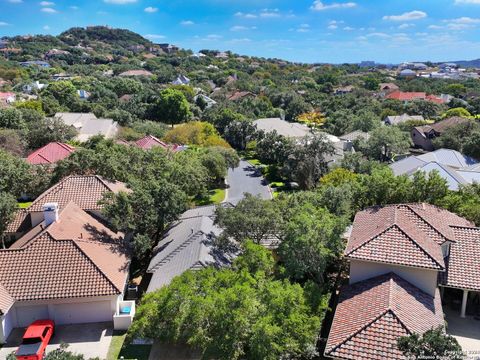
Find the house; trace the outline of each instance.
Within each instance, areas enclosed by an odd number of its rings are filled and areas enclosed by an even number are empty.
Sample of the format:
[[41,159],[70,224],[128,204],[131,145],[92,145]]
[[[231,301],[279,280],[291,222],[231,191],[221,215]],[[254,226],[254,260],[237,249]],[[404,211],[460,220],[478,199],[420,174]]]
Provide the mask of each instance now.
[[288,122],[279,118],[266,118],[262,119],[258,119],[253,122],[257,129],[268,133],[276,131],[278,135],[290,138],[302,138],[307,135],[311,134],[311,130],[308,126],[298,123]]
[[438,149],[438,150],[417,156],[411,156],[393,163],[389,165],[393,172],[396,176],[403,175],[411,176],[418,171],[422,171],[428,173],[435,170],[441,177],[445,179],[450,190],[457,191],[461,185],[471,184],[475,182],[480,183],[480,168],[477,161],[454,150],[446,149]]
[[217,102],[209,97],[203,94],[199,94],[194,97],[194,101],[196,101],[200,98],[203,100],[206,105],[206,108],[209,108],[217,104]]
[[408,69],[403,69],[405,70],[401,70],[398,75],[399,78],[410,79],[412,79],[416,77],[417,76],[415,71]]
[[385,99],[392,99],[402,101],[407,104],[409,101],[420,100],[428,101],[440,104],[444,104],[444,100],[436,96],[432,95],[428,95],[424,92],[408,92],[394,91],[389,93],[384,96]]
[[223,59],[228,59],[229,56],[227,52],[217,52],[215,56],[216,58]]
[[[41,221],[9,248],[0,250],[0,343],[4,343],[13,328],[25,327],[37,319],[52,319],[56,325],[115,321],[115,317],[120,315],[124,292],[128,281],[129,255],[124,245],[124,234],[113,232],[72,201],[61,207],[56,203],[43,203],[41,213]],[[134,313],[134,302],[128,302],[130,322]]]
[[40,83],[37,79],[37,81],[33,82],[32,83],[23,85],[22,90],[25,93],[29,94],[33,92],[34,91],[39,91],[46,87],[48,85]]
[[392,83],[380,83],[380,91],[386,93],[399,90],[399,88],[396,84]]
[[348,86],[336,88],[334,90],[334,95],[342,95],[350,93],[354,90],[354,86],[350,85]]
[[157,46],[164,52],[168,54],[174,53],[178,51],[179,49],[180,48],[176,46],[171,44],[165,43],[161,43],[163,44],[154,44]]
[[339,139],[345,142],[352,142],[360,140],[364,140],[366,141],[370,138],[370,134],[366,132],[364,132],[360,130],[355,130],[355,131],[345,134],[339,137]]
[[45,165],[50,165],[55,163],[66,158],[75,151],[75,148],[67,144],[58,142],[52,142],[36,150],[29,155],[26,160],[29,164],[34,165],[40,164]]
[[56,49],[52,49],[45,53],[45,58],[47,59],[58,56],[66,55],[70,55],[70,52],[68,51]]
[[120,73],[118,76],[124,77],[137,76],[141,76],[150,77],[154,74],[149,71],[145,70],[141,69],[143,70],[131,70]]
[[143,138],[136,141],[135,144],[138,147],[145,150],[149,150],[154,147],[161,147],[165,149],[169,149],[169,145],[163,142],[154,136],[150,135],[148,135]]
[[58,73],[51,76],[51,79],[54,81],[60,81],[71,80],[73,77],[69,74],[62,72],[63,73]]
[[237,101],[246,98],[256,98],[256,96],[254,93],[247,91],[238,91],[234,93],[227,98],[230,101]]
[[9,104],[10,104],[16,101],[16,94],[12,92],[0,92],[0,103]]
[[50,64],[48,62],[39,60],[35,60],[37,61],[30,61],[20,62],[20,66],[24,67],[28,67],[35,66],[42,68],[50,68]]
[[99,119],[92,113],[56,113],[55,118],[60,120],[66,124],[72,126],[77,130],[78,134],[75,139],[82,142],[86,141],[92,137],[98,135],[102,135],[107,139],[115,137],[119,129],[118,123],[110,119]]
[[468,295],[480,292],[480,259],[476,255],[480,249],[480,228],[476,228],[472,223],[450,212],[428,204],[398,204],[382,207],[372,207],[356,214],[344,256],[350,262],[349,283],[341,289],[324,355],[336,359],[407,359],[397,348],[397,338],[415,333],[421,334],[430,329],[444,325],[442,298],[454,298],[460,302],[460,317],[465,317],[474,297]]
[[147,292],[152,292],[170,283],[172,279],[188,270],[198,270],[210,266],[214,266],[219,268],[230,264],[235,255],[234,253],[226,253],[217,249],[214,245],[214,241],[221,233],[221,229],[214,225],[214,219],[215,205],[210,205],[189,210],[182,214],[179,220],[172,224],[154,250],[154,255],[146,271],[152,275]]
[[174,85],[188,85],[190,83],[190,79],[184,75],[180,75],[171,83]]
[[415,146],[429,151],[433,150],[433,145],[432,140],[441,135],[446,130],[457,125],[470,122],[471,120],[465,118],[457,117],[452,117],[433,124],[414,127],[411,131],[411,137],[413,142]]
[[41,223],[43,216],[42,204],[54,202],[62,208],[72,201],[83,210],[98,219],[103,219],[102,210],[103,206],[99,202],[103,199],[105,194],[109,193],[130,192],[130,191],[123,182],[113,182],[96,175],[73,175],[65,178],[55,185],[51,187],[35,199],[28,208],[17,211],[13,221],[9,223],[5,235],[11,239],[17,239],[31,229]]
[[410,121],[424,121],[424,120],[423,116],[419,115],[409,115],[405,113],[401,115],[390,116],[386,116],[383,121],[386,125],[398,125],[405,122]]
[[91,95],[91,93],[85,90],[77,90],[77,94],[81,100],[87,100]]

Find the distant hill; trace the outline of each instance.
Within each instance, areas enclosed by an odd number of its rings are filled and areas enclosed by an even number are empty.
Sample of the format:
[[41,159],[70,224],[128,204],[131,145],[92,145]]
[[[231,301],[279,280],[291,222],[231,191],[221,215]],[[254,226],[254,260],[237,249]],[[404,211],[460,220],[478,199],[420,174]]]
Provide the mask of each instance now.
[[468,60],[452,61],[448,61],[454,63],[462,67],[469,68],[473,67],[476,68],[480,68],[480,59],[477,59],[473,60]]
[[80,43],[87,46],[90,46],[96,42],[102,42],[107,43],[113,46],[117,46],[127,48],[130,46],[139,45],[149,46],[153,43],[140,35],[127,29],[116,29],[104,26],[90,26],[86,28],[77,27],[72,28],[60,34],[58,38],[70,46],[74,46]]

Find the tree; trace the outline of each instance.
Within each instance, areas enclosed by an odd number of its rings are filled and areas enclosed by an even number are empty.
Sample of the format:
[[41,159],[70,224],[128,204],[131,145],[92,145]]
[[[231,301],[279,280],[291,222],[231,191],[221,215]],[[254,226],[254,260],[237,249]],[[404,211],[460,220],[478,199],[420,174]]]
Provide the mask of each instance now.
[[444,118],[457,117],[462,117],[466,118],[471,117],[471,116],[470,112],[466,109],[461,107],[455,107],[457,108],[452,108],[448,110],[444,113],[442,117]]
[[171,125],[172,126],[187,121],[192,115],[189,104],[183,93],[179,90],[168,88],[161,91],[152,108],[151,115],[152,113],[152,120],[160,121]]
[[321,296],[311,304],[310,288],[304,290],[299,284],[292,284],[286,280],[275,280],[272,276],[272,266],[274,262],[269,251],[258,245],[246,244],[246,253],[235,261],[232,269],[217,270],[211,267],[196,271],[188,271],[177,277],[167,286],[145,296],[137,309],[135,321],[129,330],[128,339],[136,337],[149,338],[178,343],[186,343],[200,350],[203,358],[212,358],[221,360],[252,359],[311,358],[316,355],[316,344],[321,318],[325,312],[325,297]]
[[33,149],[37,149],[51,142],[66,142],[73,139],[78,134],[74,127],[64,124],[61,120],[54,118],[44,118],[34,123],[29,123],[26,138],[29,148]]
[[378,79],[370,76],[364,80],[364,87],[368,90],[375,91],[379,89],[379,85],[380,83]]
[[256,134],[256,129],[252,121],[246,120],[240,120],[231,122],[225,129],[224,137],[229,143],[233,148],[240,150],[245,150],[247,144]]
[[25,152],[26,144],[23,138],[18,131],[9,129],[0,129],[0,148],[14,155],[20,156],[24,156]]
[[258,159],[263,163],[269,164],[282,165],[286,160],[291,151],[291,150],[294,145],[292,141],[285,137],[278,134],[275,130],[267,133],[257,141],[255,149]]
[[25,122],[22,115],[21,111],[15,108],[8,108],[4,109],[0,109],[0,128],[15,129],[21,129],[25,128]]
[[455,97],[459,97],[463,95],[467,92],[467,88],[462,84],[457,83],[455,84],[449,84],[445,89],[445,93],[449,94]]
[[382,126],[372,131],[372,132],[366,144],[366,154],[372,159],[383,161],[387,161],[392,159],[394,155],[406,153],[411,144],[409,134],[402,132],[399,128],[392,126]]
[[5,240],[3,235],[6,230],[9,223],[13,220],[15,212],[18,208],[16,198],[12,195],[6,192],[0,191],[0,237],[2,241],[2,247],[5,248]]
[[222,238],[228,241],[231,239],[240,243],[243,243],[248,240],[252,240],[254,243],[259,244],[263,241],[271,238],[277,236],[281,221],[280,215],[275,206],[271,201],[266,201],[247,193],[243,199],[233,208],[217,207],[216,212],[215,224],[223,229]]
[[457,340],[453,336],[446,334],[442,327],[437,327],[439,328],[429,330],[421,335],[414,333],[408,336],[404,336],[398,339],[398,348],[403,354],[409,358],[438,358],[459,359],[464,359],[462,349]]
[[195,121],[180,125],[169,131],[165,134],[164,140],[169,143],[178,144],[183,144],[205,146],[217,146],[230,147],[226,141],[222,139],[212,124],[205,122]]
[[315,207],[311,204],[307,203],[293,208],[292,215],[288,220],[281,236],[280,244],[277,251],[283,263],[290,278],[300,280],[305,278],[314,280],[317,284],[321,285],[324,280],[325,270],[333,261],[337,259],[343,249],[343,244],[341,235],[344,231],[347,224],[345,220],[337,217],[331,214],[325,209]]
[[58,81],[50,84],[42,93],[42,97],[44,96],[48,97],[50,96],[54,98],[60,105],[69,108],[77,101],[77,91],[75,87],[71,81]]
[[291,101],[290,101],[285,109],[285,119],[288,121],[295,121],[299,115],[309,112],[311,110],[311,106],[307,103],[305,101],[301,96],[295,95]]
[[328,157],[334,155],[334,146],[324,134],[320,133],[312,136],[305,136],[300,142],[294,146],[283,167],[282,170],[286,177],[298,183],[301,189],[312,189],[320,178],[328,171]]

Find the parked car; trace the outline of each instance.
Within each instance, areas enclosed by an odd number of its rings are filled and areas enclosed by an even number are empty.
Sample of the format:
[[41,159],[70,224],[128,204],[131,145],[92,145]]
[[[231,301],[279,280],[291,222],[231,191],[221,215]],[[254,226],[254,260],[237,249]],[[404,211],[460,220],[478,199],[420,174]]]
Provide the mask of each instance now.
[[41,360],[44,356],[46,348],[52,337],[54,332],[54,322],[51,320],[37,320],[29,325],[24,334],[21,345],[20,345],[15,354],[17,360]]

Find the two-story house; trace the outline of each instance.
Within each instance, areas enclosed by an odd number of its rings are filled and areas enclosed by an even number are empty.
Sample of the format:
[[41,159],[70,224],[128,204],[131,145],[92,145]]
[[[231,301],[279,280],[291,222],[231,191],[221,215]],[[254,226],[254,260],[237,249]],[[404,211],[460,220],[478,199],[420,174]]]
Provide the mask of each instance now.
[[397,346],[397,338],[414,333],[421,333],[444,324],[441,294],[452,289],[463,295],[461,302],[461,316],[465,318],[469,294],[480,291],[480,259],[476,255],[480,250],[480,230],[467,220],[447,211],[428,204],[402,204],[382,207],[373,207],[357,213],[344,255],[350,262],[349,284],[341,289],[325,352],[326,356],[338,359],[405,359]]

